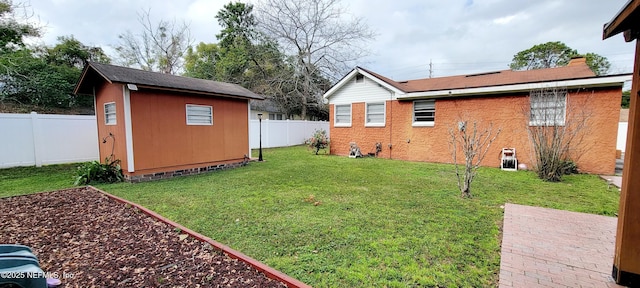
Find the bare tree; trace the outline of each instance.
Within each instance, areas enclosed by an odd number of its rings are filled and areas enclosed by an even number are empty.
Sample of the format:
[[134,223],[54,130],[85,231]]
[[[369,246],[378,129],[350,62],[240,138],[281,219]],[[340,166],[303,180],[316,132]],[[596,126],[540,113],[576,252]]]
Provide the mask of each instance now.
[[[476,175],[479,168],[491,145],[501,132],[501,129],[493,130],[493,125],[491,124],[485,129],[478,129],[478,124],[475,120],[472,124],[472,127],[468,127],[468,121],[459,121],[456,127],[449,129],[449,146],[456,174],[458,187],[463,198],[468,197],[472,197],[471,190],[471,185]],[[458,163],[457,156],[459,148],[461,149],[465,159],[464,164],[465,164],[463,174],[461,174]]]
[[295,73],[300,75],[300,81],[295,81],[294,91],[301,100],[301,117],[306,118],[309,97],[320,104],[320,96],[324,91],[319,87],[317,80],[322,77],[334,82],[349,69],[352,63],[370,53],[364,45],[375,37],[375,33],[371,31],[362,18],[350,17],[344,8],[340,5],[339,0],[263,0],[256,5],[258,24],[263,32],[277,41],[287,51],[286,53],[294,58]]
[[135,33],[128,31],[119,35],[120,42],[115,48],[119,55],[124,65],[131,66],[137,66],[143,70],[152,71],[157,71],[169,74],[177,74],[183,69],[184,56],[187,49],[193,42],[190,33],[189,25],[185,23],[178,25],[174,21],[161,20],[155,24],[151,20],[149,9],[138,14],[138,22],[144,27],[141,33]]
[[566,87],[548,87],[530,91],[529,102],[529,107],[523,110],[528,121],[526,126],[531,143],[534,163],[534,169],[537,173],[539,178],[546,181],[555,182],[561,181],[562,175],[568,173],[567,168],[575,169],[573,161],[577,161],[586,148],[583,144],[583,137],[592,114],[587,105],[588,97],[582,102],[575,99],[568,101]]

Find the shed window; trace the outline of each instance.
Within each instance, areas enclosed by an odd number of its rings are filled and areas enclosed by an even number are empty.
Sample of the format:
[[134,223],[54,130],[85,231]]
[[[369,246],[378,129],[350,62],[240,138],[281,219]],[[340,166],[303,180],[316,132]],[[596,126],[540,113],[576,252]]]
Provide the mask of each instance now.
[[383,102],[381,103],[366,103],[366,115],[365,126],[385,126],[385,103]]
[[566,110],[566,97],[567,91],[563,89],[540,89],[538,90],[534,90],[530,92],[530,125],[535,126],[549,126],[564,125]]
[[108,125],[116,125],[116,109],[115,102],[104,103],[104,112],[105,124]]
[[435,119],[435,100],[417,100],[412,104],[414,104],[413,109],[413,126],[433,126]]
[[187,104],[186,107],[186,117],[187,125],[213,125],[213,113],[212,106],[197,105]]
[[351,104],[346,104],[342,105],[335,105],[335,113],[334,126],[340,126],[347,127],[351,126]]

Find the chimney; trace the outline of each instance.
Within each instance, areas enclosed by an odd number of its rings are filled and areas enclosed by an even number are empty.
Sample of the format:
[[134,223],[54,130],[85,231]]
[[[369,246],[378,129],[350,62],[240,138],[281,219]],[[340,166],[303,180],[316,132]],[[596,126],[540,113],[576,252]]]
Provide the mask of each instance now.
[[582,56],[575,56],[571,58],[567,66],[584,65],[586,65],[586,58]]

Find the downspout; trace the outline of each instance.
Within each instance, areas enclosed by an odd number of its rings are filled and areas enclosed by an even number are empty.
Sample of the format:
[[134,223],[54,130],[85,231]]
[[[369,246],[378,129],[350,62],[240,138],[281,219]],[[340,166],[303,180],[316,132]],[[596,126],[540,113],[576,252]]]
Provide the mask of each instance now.
[[393,96],[394,92],[392,90],[390,93],[390,107],[389,112],[390,116],[389,127],[389,146],[388,144],[389,150],[389,159],[392,159],[392,134],[393,128],[392,130],[393,122]]

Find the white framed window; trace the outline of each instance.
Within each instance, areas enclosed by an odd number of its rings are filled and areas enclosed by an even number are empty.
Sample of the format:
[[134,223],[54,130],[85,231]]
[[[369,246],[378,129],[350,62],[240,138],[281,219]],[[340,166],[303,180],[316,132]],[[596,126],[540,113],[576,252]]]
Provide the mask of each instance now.
[[355,77],[355,82],[358,83],[364,83],[364,75],[360,74],[357,74]]
[[115,125],[117,124],[116,117],[116,106],[115,102],[109,102],[104,104],[104,113],[105,125]]
[[269,113],[269,120],[283,120],[283,114],[277,113]]
[[342,104],[340,105],[335,105],[334,110],[334,127],[350,127],[351,125],[352,104]]
[[435,100],[417,100],[413,102],[413,126],[434,126],[435,120]]
[[566,99],[567,91],[564,89],[538,89],[530,92],[530,126],[563,126],[565,122],[566,108]]
[[187,125],[213,125],[213,110],[212,106],[190,104],[186,104],[186,121]]
[[365,108],[365,126],[374,127],[381,127],[385,125],[385,111],[386,109],[385,102],[378,103],[366,103]]

